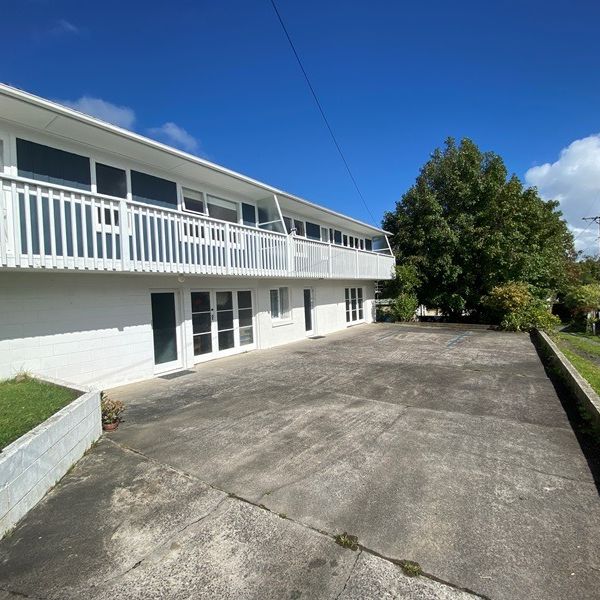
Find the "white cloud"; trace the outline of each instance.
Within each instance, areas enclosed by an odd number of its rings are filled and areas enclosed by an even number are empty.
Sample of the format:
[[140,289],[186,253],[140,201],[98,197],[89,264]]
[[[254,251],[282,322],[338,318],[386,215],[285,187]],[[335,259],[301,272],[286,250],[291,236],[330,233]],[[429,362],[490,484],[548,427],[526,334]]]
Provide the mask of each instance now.
[[75,25],[69,21],[65,19],[59,19],[51,29],[51,33],[55,35],[66,34],[72,34],[79,35],[81,32],[79,28]]
[[600,215],[600,134],[595,134],[575,141],[561,151],[557,161],[530,168],[525,175],[526,184],[536,186],[543,198],[558,200],[563,214],[576,238],[576,246],[578,250],[586,250],[586,254],[594,254],[597,250],[597,225],[582,221],[583,217]]
[[158,140],[170,145],[175,146],[185,151],[193,153],[197,152],[199,148],[199,142],[189,133],[186,130],[172,122],[165,122],[162,126],[149,129],[148,134]]
[[125,106],[119,106],[98,98],[87,96],[83,96],[76,101],[59,101],[63,104],[78,111],[127,129],[132,129],[136,118],[134,110]]

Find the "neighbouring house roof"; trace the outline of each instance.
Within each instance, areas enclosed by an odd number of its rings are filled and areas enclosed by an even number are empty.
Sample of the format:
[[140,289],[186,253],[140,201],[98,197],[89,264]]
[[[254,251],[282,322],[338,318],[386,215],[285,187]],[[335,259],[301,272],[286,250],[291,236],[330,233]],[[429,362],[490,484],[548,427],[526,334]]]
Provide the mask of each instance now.
[[196,156],[82,113],[70,108],[7,85],[0,83],[0,118],[77,143],[82,143],[102,151],[144,164],[176,177],[200,180],[204,183],[242,195],[254,200],[265,198],[265,194],[276,194],[283,210],[296,211],[304,216],[342,227],[350,227],[358,233],[373,234],[387,234],[384,230],[314,203]]

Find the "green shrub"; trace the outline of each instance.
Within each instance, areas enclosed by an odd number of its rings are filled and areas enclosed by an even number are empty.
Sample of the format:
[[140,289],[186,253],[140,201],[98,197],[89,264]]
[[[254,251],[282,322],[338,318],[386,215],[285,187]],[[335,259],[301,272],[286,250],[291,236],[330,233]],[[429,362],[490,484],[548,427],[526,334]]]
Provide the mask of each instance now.
[[551,313],[543,301],[533,299],[527,306],[517,310],[506,314],[500,325],[502,329],[510,331],[529,331],[533,329],[552,330],[561,323],[559,318]]
[[547,303],[532,294],[530,286],[523,282],[510,282],[495,287],[491,290],[490,294],[482,299],[484,305],[488,311],[492,322],[498,323],[502,329],[513,331],[529,331],[535,328],[547,330],[552,329],[560,324],[560,319],[551,313]]
[[411,293],[401,292],[396,298],[392,306],[392,312],[397,321],[409,321],[413,320],[418,306],[418,300],[416,295]]

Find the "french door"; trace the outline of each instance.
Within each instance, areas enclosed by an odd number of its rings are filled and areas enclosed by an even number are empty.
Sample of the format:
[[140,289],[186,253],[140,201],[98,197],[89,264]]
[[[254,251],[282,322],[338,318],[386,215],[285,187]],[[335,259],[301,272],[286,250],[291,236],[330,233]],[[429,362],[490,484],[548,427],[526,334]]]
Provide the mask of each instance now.
[[250,290],[200,290],[191,292],[191,299],[194,357],[196,362],[251,349],[256,347],[252,293]]

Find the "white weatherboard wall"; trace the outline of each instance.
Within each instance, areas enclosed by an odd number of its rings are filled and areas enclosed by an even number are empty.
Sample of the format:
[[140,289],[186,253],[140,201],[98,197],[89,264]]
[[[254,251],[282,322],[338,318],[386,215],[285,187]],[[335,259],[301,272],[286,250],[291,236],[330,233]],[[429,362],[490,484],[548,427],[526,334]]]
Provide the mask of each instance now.
[[102,434],[100,404],[100,392],[94,391],[85,393],[32,430],[5,448],[0,454],[0,537],[13,527],[30,509],[34,507],[55,484],[64,476],[71,467]]
[[[374,289],[373,281],[269,280],[250,278],[225,278],[186,276],[182,283],[175,275],[129,275],[121,274],[21,272],[0,272],[0,378],[9,377],[20,371],[70,381],[79,385],[104,388],[155,376],[150,292],[155,291],[179,291],[183,366],[188,369],[194,365],[190,296],[191,290],[218,289],[248,289],[253,291],[255,315],[255,330],[258,348],[268,348],[305,338],[303,292],[304,287],[312,287],[314,295],[314,334],[323,335],[346,327],[344,288],[361,286],[363,290],[365,322],[372,322]],[[269,289],[289,286],[292,318],[283,324],[271,320]]]

